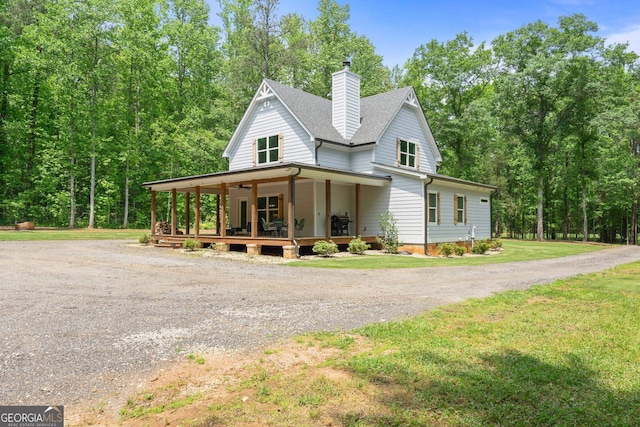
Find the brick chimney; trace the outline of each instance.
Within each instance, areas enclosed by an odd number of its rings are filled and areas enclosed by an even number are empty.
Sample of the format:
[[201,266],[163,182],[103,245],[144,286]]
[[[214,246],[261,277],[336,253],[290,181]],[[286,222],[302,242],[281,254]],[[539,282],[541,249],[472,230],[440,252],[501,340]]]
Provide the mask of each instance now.
[[347,140],[351,139],[358,129],[360,125],[360,77],[350,71],[350,61],[344,61],[342,70],[332,74],[332,124],[337,131]]

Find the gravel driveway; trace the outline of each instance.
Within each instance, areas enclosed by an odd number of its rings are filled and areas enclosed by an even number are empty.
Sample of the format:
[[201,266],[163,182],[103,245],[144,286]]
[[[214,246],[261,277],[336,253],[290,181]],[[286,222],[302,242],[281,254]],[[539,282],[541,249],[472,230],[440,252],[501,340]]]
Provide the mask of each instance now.
[[251,349],[297,333],[319,330],[345,329],[416,314],[432,307],[510,289],[520,289],[580,273],[587,273],[640,259],[640,247],[621,246],[562,259],[466,267],[363,271],[306,269],[248,263],[225,259],[187,256],[174,251],[128,245],[120,241],[65,241],[61,242],[0,242],[0,404],[69,405],[84,399],[98,398],[132,385],[141,377],[195,351],[223,351]]

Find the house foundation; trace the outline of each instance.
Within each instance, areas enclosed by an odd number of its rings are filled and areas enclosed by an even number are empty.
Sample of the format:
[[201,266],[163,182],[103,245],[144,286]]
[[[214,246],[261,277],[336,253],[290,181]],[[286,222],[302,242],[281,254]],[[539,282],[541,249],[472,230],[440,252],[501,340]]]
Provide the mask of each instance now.
[[287,245],[282,247],[283,251],[283,258],[288,259],[297,259],[296,248],[294,245]]
[[226,243],[221,242],[217,242],[216,244],[215,242],[215,248],[217,252],[229,252],[230,250],[230,245]]
[[252,256],[261,255],[262,246],[257,244],[248,244],[246,245],[247,253],[248,255]]

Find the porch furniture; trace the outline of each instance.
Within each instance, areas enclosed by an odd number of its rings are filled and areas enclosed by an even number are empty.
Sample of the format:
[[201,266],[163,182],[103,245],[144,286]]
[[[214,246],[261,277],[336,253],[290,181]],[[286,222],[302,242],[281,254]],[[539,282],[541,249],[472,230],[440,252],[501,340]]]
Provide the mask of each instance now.
[[285,229],[286,225],[283,219],[281,218],[276,218],[272,221],[271,225],[275,230],[275,234],[278,236],[282,236],[283,229]]
[[305,218],[304,218],[299,221],[296,218],[295,221],[295,230],[297,231],[302,231],[305,225]]
[[273,224],[269,225],[266,220],[266,219],[261,217],[260,219],[261,221],[262,227],[265,232],[265,233],[270,234],[275,237],[278,230]]
[[349,234],[348,226],[350,222],[351,222],[347,216],[341,217],[334,215],[331,218],[331,234],[334,235],[340,236]]

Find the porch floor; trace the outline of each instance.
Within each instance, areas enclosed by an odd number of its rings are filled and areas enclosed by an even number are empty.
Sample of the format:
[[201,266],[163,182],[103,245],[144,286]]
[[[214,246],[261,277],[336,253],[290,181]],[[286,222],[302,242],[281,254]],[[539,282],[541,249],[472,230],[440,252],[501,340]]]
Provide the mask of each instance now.
[[[339,245],[347,245],[355,236],[332,236],[328,238],[326,236],[300,237],[295,238],[295,242],[284,237],[279,237],[261,236],[253,238],[249,236],[228,236],[222,237],[218,235],[201,233],[197,238],[203,245],[214,245],[218,243],[229,245],[237,245],[244,246],[246,251],[246,245],[256,245],[260,247],[278,247],[295,246],[296,242],[298,247],[305,248],[314,246],[317,241],[324,240],[330,240]],[[165,247],[180,248],[186,239],[196,239],[195,234],[168,235],[164,234],[155,234],[151,237],[158,247]],[[370,244],[377,244],[376,236],[360,236],[363,241]]]

